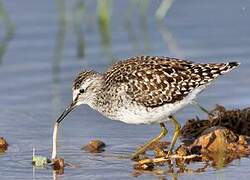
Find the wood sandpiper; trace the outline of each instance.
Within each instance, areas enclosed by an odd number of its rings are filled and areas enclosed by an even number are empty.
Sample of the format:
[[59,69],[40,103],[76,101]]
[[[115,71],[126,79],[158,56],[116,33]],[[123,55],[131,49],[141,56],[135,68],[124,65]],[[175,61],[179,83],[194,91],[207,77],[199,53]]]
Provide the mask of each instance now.
[[194,63],[190,61],[173,58],[156,56],[138,56],[123,60],[113,65],[105,72],[101,74],[91,70],[79,73],[73,84],[73,101],[57,120],[58,125],[66,116],[69,113],[81,104],[86,104],[110,119],[117,120],[131,124],[148,124],[159,123],[161,127],[161,133],[136,151],[132,156],[132,160],[136,158],[148,148],[151,144],[165,136],[168,132],[164,124],[167,121],[173,121],[175,130],[168,153],[171,154],[180,131],[180,125],[173,115],[180,109],[189,104],[193,104],[197,95],[201,92],[219,76],[230,71],[240,64],[236,62],[205,64],[199,63]]

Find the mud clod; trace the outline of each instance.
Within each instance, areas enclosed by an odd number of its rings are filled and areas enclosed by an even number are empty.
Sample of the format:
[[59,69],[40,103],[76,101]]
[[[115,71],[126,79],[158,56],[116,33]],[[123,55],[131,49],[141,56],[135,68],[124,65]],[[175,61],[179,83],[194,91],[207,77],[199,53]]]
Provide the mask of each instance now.
[[63,174],[64,172],[65,163],[63,158],[58,157],[52,160],[52,164],[53,170],[55,170],[57,174]]
[[178,154],[180,156],[186,156],[190,155],[190,150],[187,146],[183,145],[180,145],[176,150],[176,154]]
[[88,144],[82,147],[82,150],[84,150],[91,153],[99,153],[105,151],[106,144],[100,140],[91,140]]
[[6,140],[2,137],[0,137],[0,153],[4,153],[8,148],[8,144]]
[[237,135],[236,135],[230,130],[226,128],[218,126],[219,127],[213,127],[208,129],[203,132],[201,136],[197,138],[191,146],[191,147],[196,146],[201,146],[202,148],[212,152],[217,152],[223,149],[227,148],[230,143],[237,143],[238,139]]

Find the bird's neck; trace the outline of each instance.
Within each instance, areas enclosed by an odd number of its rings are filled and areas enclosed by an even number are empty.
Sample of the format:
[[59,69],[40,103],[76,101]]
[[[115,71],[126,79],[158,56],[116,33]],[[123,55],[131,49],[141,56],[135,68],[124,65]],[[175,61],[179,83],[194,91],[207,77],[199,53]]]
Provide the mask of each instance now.
[[88,88],[88,93],[89,91],[88,98],[88,102],[87,104],[93,108],[94,108],[96,100],[97,100],[100,95],[102,90],[101,91],[103,81],[102,76],[103,75],[99,74],[97,75],[91,80],[92,82],[90,86]]

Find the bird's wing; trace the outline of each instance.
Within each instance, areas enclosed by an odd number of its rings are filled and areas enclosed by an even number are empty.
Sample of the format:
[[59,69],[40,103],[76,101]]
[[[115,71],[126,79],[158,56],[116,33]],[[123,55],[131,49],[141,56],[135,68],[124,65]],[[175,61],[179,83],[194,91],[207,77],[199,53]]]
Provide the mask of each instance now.
[[197,87],[208,83],[217,77],[220,73],[220,68],[223,64],[195,64],[189,61],[166,57],[148,56],[139,56],[137,57],[133,57],[117,63],[112,66],[108,70],[104,75],[104,80],[106,89],[123,85],[127,94],[132,98],[132,100],[147,107],[157,107],[167,103],[173,103],[181,100],[189,94],[193,89]]

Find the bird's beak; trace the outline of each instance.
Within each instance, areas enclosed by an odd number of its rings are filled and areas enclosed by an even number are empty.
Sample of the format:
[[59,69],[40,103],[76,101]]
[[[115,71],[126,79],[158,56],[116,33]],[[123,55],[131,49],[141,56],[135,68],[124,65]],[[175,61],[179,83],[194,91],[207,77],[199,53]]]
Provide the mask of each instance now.
[[59,125],[61,121],[72,111],[77,107],[77,100],[76,100],[72,101],[72,102],[64,111],[57,120],[58,121],[56,121]]

